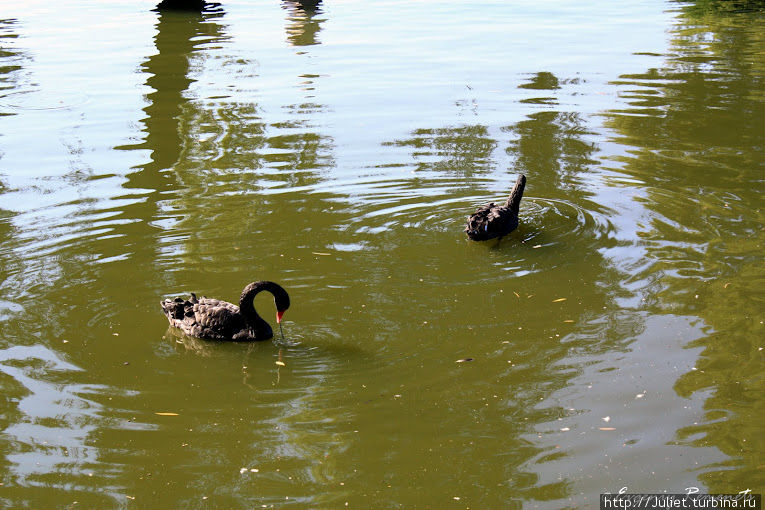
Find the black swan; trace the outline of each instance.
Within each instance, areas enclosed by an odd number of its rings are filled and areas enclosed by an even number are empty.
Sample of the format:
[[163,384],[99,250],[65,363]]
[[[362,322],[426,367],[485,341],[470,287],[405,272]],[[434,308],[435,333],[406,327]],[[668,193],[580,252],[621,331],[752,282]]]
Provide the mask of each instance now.
[[206,339],[217,340],[240,341],[267,340],[273,337],[273,332],[269,324],[259,316],[253,305],[255,295],[262,291],[268,291],[273,295],[277,311],[277,322],[280,323],[283,315],[290,305],[290,300],[286,291],[278,284],[268,281],[258,281],[249,284],[243,289],[238,306],[222,300],[204,297],[198,298],[192,292],[190,300],[179,298],[163,300],[160,304],[171,325],[180,329],[187,335]]
[[504,236],[517,228],[519,222],[518,218],[519,208],[526,182],[526,175],[520,174],[505,204],[497,205],[492,202],[480,208],[469,217],[465,231],[470,240],[482,241]]

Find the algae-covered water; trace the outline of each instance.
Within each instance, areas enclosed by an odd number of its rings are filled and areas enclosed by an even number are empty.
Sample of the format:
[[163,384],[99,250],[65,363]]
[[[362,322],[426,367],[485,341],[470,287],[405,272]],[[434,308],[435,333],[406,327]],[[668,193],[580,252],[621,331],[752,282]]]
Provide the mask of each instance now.
[[[718,3],[644,2],[324,2],[314,9],[294,2],[226,1],[201,13],[155,12],[153,2],[13,2],[0,8],[0,424],[0,503],[14,508],[339,508],[594,508],[602,492],[730,492],[763,490],[764,229],[765,29],[762,13]],[[169,329],[158,301],[191,292],[236,302],[244,285],[259,278],[278,281],[292,296],[282,338],[252,345],[193,340]],[[519,229],[497,242],[471,243],[462,232],[466,216],[481,204],[504,198],[520,172],[528,176]],[[259,294],[257,310],[274,325],[273,301]]]

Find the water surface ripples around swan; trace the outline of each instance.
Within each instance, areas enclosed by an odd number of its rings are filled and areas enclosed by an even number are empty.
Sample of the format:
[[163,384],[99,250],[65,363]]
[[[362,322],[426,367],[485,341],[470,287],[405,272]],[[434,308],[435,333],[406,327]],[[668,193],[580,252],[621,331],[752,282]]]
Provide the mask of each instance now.
[[[76,0],[64,8],[37,1],[5,6],[0,16],[0,381],[4,396],[0,424],[0,501],[7,506],[176,506],[333,508],[338,506],[514,508],[590,508],[601,491],[680,492],[693,485],[708,492],[762,491],[763,309],[763,58],[761,13],[716,2],[672,2],[517,5],[510,3],[323,2],[313,11],[293,2],[225,2],[202,13],[157,13],[148,0],[121,5]],[[220,344],[179,336],[160,313],[159,299],[191,292],[234,301],[252,279],[278,280],[292,295],[282,338],[256,344]],[[504,200],[519,172],[528,175],[519,228],[499,242],[471,243],[463,233],[466,217],[483,203]],[[273,324],[273,301],[261,294],[256,307]]]

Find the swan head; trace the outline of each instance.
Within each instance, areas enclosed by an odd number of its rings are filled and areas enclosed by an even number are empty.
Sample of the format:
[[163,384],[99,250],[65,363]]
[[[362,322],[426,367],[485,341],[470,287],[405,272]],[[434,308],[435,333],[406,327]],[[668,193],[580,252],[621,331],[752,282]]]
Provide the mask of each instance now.
[[283,315],[290,306],[290,298],[286,291],[280,286],[272,282],[268,282],[268,290],[274,295],[274,302],[277,309],[276,316],[277,323],[281,323]]

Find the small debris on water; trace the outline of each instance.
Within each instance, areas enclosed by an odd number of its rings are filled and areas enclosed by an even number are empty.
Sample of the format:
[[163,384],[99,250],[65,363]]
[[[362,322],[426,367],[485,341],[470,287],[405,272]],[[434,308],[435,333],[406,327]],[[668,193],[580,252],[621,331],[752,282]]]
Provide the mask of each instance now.
[[155,412],[155,415],[162,416],[179,416],[179,414],[178,413],[170,412]]
[[563,321],[565,323],[573,323],[574,321],[575,320],[568,319]]
[[570,428],[568,427],[564,427],[560,429],[561,432],[565,432],[570,430]]
[[240,474],[242,474],[248,471],[248,469],[244,467],[243,467],[241,468],[240,469]]
[[119,333],[115,333],[117,332],[111,334],[114,336],[119,336]]
[[322,256],[328,256],[332,255],[330,253],[316,252],[312,252],[312,254]]
[[521,298],[520,297],[519,293],[518,293],[514,291],[513,293],[514,293],[517,298]]
[[599,427],[599,430],[604,431],[612,431],[617,430],[613,427]]
[[645,393],[641,393],[639,394],[638,394],[634,397],[637,399],[643,398],[645,395]]
[[275,364],[279,366],[286,366],[284,362],[280,361],[275,361]]
[[456,363],[460,363],[469,362],[475,360],[472,358],[462,358],[464,359],[460,359],[456,360]]
[[536,245],[535,245],[531,248],[538,249],[536,248],[540,248],[543,246],[540,244]]
[[560,302],[565,301],[568,299],[566,298],[560,298],[553,300],[554,304],[556,302]]
[[601,419],[605,422],[609,422],[610,420],[610,416],[606,416]]

